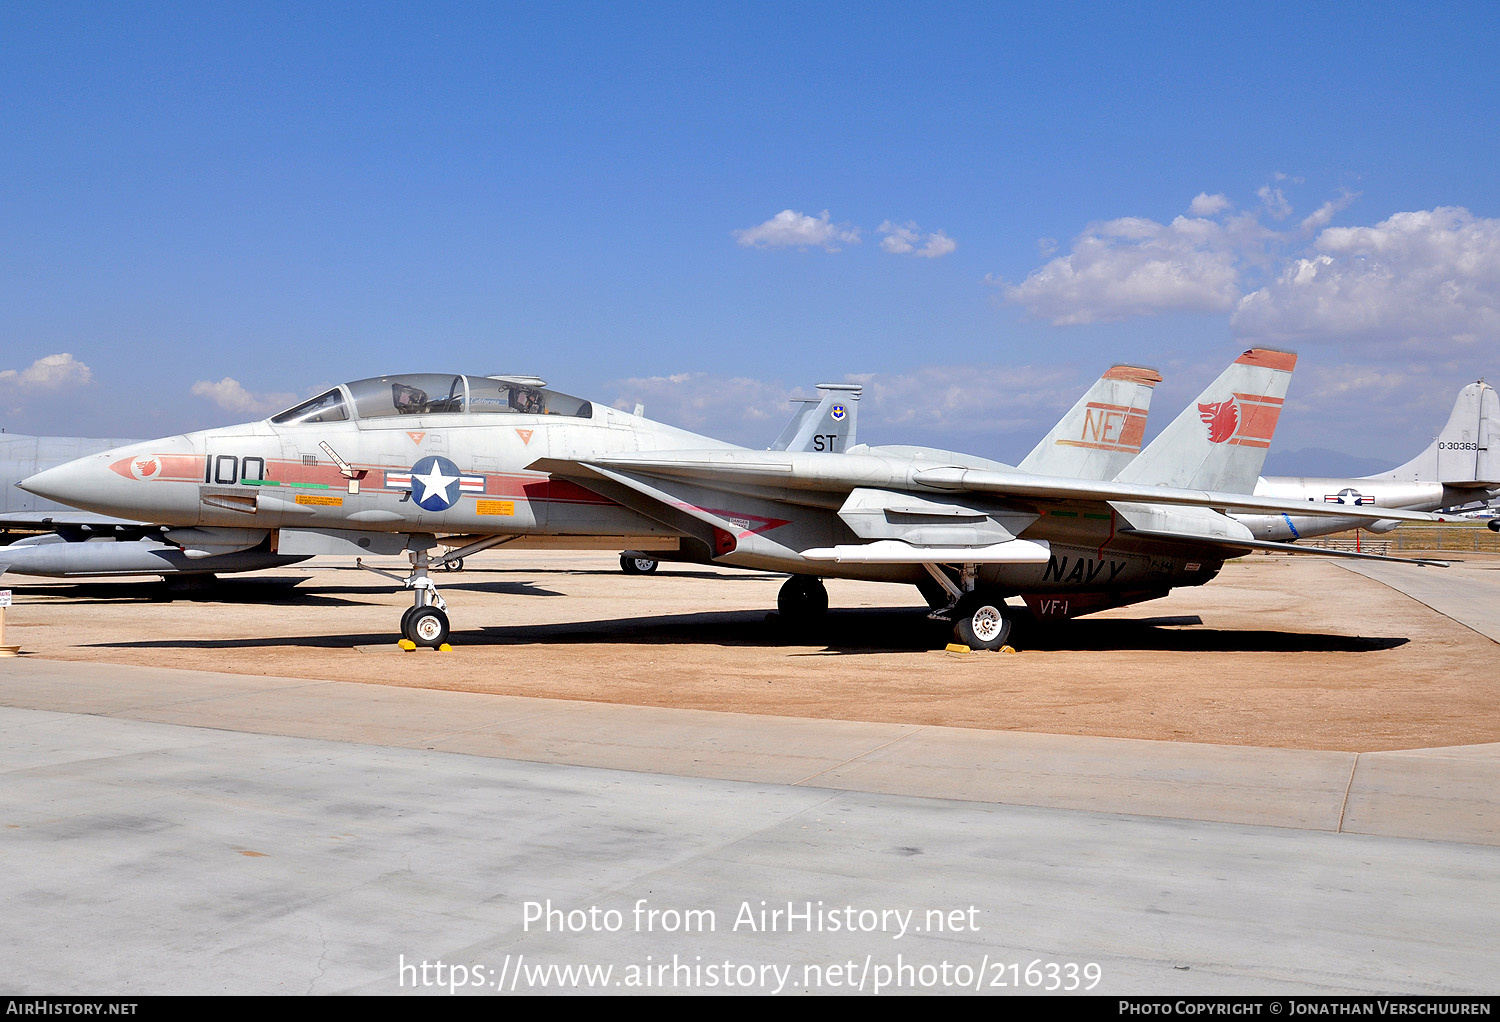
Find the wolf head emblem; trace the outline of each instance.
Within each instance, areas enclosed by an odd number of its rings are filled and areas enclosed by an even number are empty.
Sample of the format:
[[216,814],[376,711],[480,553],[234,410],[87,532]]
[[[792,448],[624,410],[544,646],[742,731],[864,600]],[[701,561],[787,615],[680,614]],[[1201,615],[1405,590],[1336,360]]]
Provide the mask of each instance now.
[[1235,400],[1231,397],[1223,402],[1197,405],[1202,421],[1208,426],[1210,442],[1217,444],[1222,443],[1233,437],[1239,423],[1239,416]]

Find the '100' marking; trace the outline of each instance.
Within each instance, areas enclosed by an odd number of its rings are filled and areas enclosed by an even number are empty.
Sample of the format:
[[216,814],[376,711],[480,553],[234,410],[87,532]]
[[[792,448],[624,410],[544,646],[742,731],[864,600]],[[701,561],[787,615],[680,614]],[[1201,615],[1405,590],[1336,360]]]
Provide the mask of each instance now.
[[205,457],[205,466],[204,483],[233,484],[245,480],[265,480],[265,461],[263,457],[247,456],[243,459],[230,455],[209,456]]

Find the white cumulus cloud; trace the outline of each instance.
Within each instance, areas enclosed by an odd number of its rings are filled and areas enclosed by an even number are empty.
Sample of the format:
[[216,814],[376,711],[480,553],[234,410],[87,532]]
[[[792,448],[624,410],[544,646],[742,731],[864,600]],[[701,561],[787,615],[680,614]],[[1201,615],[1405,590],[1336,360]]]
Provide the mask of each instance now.
[[1255,341],[1284,343],[1304,339],[1324,339],[1416,347],[1437,344],[1465,346],[1500,335],[1500,220],[1480,218],[1457,206],[1398,213],[1371,227],[1326,228],[1317,235],[1311,256],[1290,260],[1273,280],[1240,300],[1231,322],[1236,334]]
[[883,442],[896,443],[913,442],[903,434],[910,430],[929,435],[936,434],[969,438],[967,447],[974,448],[973,437],[1015,431],[1034,431],[1039,440],[1075,398],[1076,372],[1068,366],[926,365],[901,373],[852,374],[848,380],[863,385],[861,428],[877,432],[894,431]]
[[881,242],[881,250],[893,254],[906,254],[926,258],[937,258],[950,253],[956,249],[956,242],[942,231],[930,232],[924,235],[916,223],[909,221],[901,225],[888,220],[881,224],[877,231],[885,236]]
[[1209,195],[1201,192],[1190,204],[1188,212],[1192,217],[1212,217],[1230,208],[1232,204],[1228,198],[1222,194]]
[[1133,216],[1092,224],[1074,243],[1071,252],[1048,261],[1019,284],[1002,286],[1006,300],[1023,306],[1029,313],[1061,325],[1112,321],[1169,310],[1229,311],[1241,295],[1238,250],[1253,242],[1255,232],[1243,221],[1224,224],[1202,217],[1178,217],[1167,224]]
[[89,367],[69,353],[59,353],[39,358],[28,367],[21,370],[8,369],[0,372],[0,382],[13,387],[31,390],[54,390],[69,386],[79,386],[92,382],[92,373]]
[[742,246],[764,248],[791,247],[820,247],[828,251],[838,251],[840,243],[858,244],[860,232],[857,227],[832,223],[829,211],[825,210],[817,217],[789,209],[785,209],[768,220],[753,227],[732,232],[738,243]]
[[1327,201],[1317,210],[1301,221],[1300,228],[1304,234],[1310,234],[1328,225],[1336,214],[1349,206],[1360,194],[1344,191],[1338,198]]
[[1292,208],[1281,188],[1273,188],[1269,185],[1264,185],[1258,190],[1257,195],[1269,215],[1278,220],[1284,219],[1291,214]]
[[286,408],[296,401],[296,395],[285,393],[255,394],[249,391],[233,378],[226,377],[217,382],[199,380],[192,385],[191,392],[194,396],[206,398],[227,411],[244,413],[265,414]]
[[716,438],[756,448],[764,448],[774,441],[782,424],[783,410],[788,409],[789,391],[781,382],[697,372],[683,372],[669,375],[623,379],[610,385],[617,395],[612,406],[629,411],[638,403],[644,404],[648,418]]

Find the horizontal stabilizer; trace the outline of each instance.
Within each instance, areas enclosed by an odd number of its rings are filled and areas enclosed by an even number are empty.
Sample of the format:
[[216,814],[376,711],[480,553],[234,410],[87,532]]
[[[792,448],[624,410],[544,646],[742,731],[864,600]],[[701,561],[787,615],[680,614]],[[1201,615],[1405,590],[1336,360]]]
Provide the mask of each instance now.
[[1281,542],[1196,535],[1167,531],[1130,530],[1121,530],[1121,535],[1132,535],[1215,546],[1223,549],[1246,548],[1288,553],[1375,560],[1440,567],[1450,567],[1449,562],[1438,560],[1418,558],[1403,558],[1359,552],[1332,549]]

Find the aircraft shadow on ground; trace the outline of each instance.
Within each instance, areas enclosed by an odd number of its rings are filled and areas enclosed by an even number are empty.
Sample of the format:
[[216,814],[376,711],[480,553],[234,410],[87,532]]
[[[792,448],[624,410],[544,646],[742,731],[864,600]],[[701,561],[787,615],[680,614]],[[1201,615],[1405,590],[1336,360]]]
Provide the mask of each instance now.
[[251,579],[218,580],[207,583],[184,585],[180,582],[146,581],[139,579],[17,586],[14,590],[17,596],[66,600],[70,605],[172,602],[283,605],[312,605],[317,604],[354,605],[356,601],[339,598],[330,594],[345,591],[335,587],[298,587],[308,577],[304,576]]
[[[820,645],[826,647],[812,656],[941,650],[951,639],[951,625],[927,619],[925,611],[899,608],[832,610],[820,625],[799,629],[772,612],[731,612],[659,616],[549,625],[481,626],[486,640],[508,643],[604,643],[659,644],[678,643],[740,646]],[[1202,624],[1199,618],[1156,618],[1141,619],[1077,620],[1055,625],[1029,625],[1017,630],[1017,649],[1043,651],[1326,652],[1373,652],[1405,645],[1409,638],[1185,627]]]
[[1078,620],[1052,625],[1033,625],[1017,638],[1023,649],[1040,651],[1162,651],[1199,652],[1373,652],[1396,648],[1410,642],[1408,637],[1355,636],[1338,634],[1285,632],[1261,629],[1247,630],[1180,626],[1180,619],[1129,619]]
[[309,636],[282,636],[195,640],[186,638],[121,642],[94,643],[84,648],[105,649],[210,650],[241,650],[302,648],[307,649],[350,649],[354,647],[389,644],[394,647],[396,636],[394,631],[363,634],[355,633]]
[[[951,639],[950,626],[928,619],[923,611],[901,607],[832,611],[816,628],[794,628],[777,614],[760,611],[712,612],[548,624],[468,625],[461,619],[450,639],[454,646],[569,645],[705,645],[766,648],[818,646],[822,649],[792,655],[860,655],[941,650]],[[1062,625],[1033,626],[1017,639],[1019,649],[1040,652],[1374,652],[1407,644],[1406,637],[1372,637],[1189,627],[1197,618],[1076,620]],[[184,638],[96,644],[98,648],[163,649],[349,648],[364,645],[395,644],[395,620],[389,632],[203,640]]]
[[[166,602],[181,601],[197,603],[258,604],[272,606],[359,605],[370,601],[343,598],[348,594],[366,595],[403,592],[393,584],[389,589],[335,584],[302,585],[310,576],[244,579],[221,579],[200,585],[134,580],[54,584],[12,587],[17,596],[62,598],[73,604],[108,604],[126,602]],[[564,596],[561,592],[522,582],[451,582],[441,587],[442,591],[456,591],[515,596]]]

